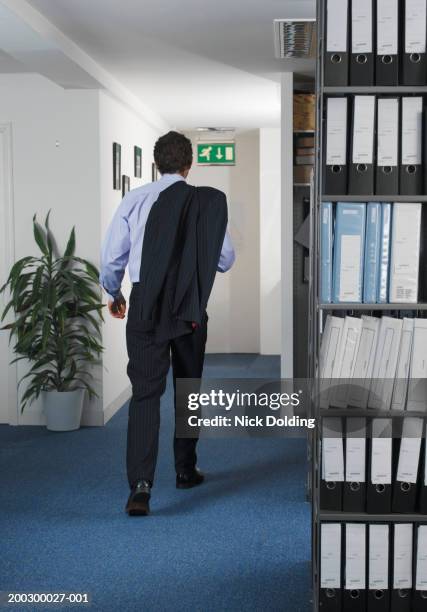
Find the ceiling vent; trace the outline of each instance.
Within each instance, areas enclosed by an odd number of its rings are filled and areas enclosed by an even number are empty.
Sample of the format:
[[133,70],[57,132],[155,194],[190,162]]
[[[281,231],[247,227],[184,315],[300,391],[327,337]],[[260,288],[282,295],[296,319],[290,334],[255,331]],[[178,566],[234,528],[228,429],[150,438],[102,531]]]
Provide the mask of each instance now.
[[275,56],[280,59],[310,59],[315,57],[316,53],[316,19],[274,19],[274,26]]
[[235,128],[225,127],[198,127],[197,126],[196,131],[203,132],[217,132],[221,133],[226,132],[232,132],[236,129]]

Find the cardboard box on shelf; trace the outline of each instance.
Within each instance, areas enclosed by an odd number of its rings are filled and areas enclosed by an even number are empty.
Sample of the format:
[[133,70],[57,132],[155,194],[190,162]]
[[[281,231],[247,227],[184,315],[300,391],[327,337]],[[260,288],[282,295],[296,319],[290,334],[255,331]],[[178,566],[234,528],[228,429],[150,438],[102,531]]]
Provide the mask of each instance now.
[[306,148],[310,148],[314,151],[315,144],[315,140],[314,136],[307,137],[303,137],[299,136],[296,139],[296,147]]
[[315,162],[315,160],[314,155],[304,155],[302,156],[296,156],[295,161],[295,162],[297,166],[302,165],[309,165],[313,166]]
[[306,184],[310,183],[313,166],[303,165],[301,166],[294,166],[294,183],[302,184]]
[[293,102],[294,114],[294,131],[302,131],[306,130],[308,131],[315,130],[315,94],[294,94]]
[[296,151],[296,155],[299,156],[314,156],[315,154],[315,152],[314,147],[306,147],[304,148],[297,148]]

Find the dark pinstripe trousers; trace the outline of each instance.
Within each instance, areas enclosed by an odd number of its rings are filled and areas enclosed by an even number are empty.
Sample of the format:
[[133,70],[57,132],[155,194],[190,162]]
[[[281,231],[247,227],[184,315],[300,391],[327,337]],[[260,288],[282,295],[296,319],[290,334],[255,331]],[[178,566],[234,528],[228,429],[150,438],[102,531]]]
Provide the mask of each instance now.
[[[191,333],[163,342],[155,342],[153,331],[142,331],[138,325],[137,306],[131,299],[126,330],[127,346],[129,361],[127,370],[132,386],[132,396],[129,407],[127,442],[127,472],[130,488],[139,480],[144,479],[153,482],[157,458],[160,421],[160,399],[165,390],[167,376],[172,358],[174,389],[177,378],[201,378],[202,374],[207,334],[207,314],[201,326]],[[177,473],[185,473],[191,471],[197,463],[196,449],[197,439],[179,439],[174,437],[175,468]]]

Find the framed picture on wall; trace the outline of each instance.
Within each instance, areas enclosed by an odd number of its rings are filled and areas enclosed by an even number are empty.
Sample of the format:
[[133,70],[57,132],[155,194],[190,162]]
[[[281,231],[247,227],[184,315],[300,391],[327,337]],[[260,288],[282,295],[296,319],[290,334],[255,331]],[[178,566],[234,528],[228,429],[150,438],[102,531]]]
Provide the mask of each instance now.
[[122,175],[122,196],[124,196],[130,189],[130,177],[126,175]]
[[139,146],[134,146],[134,176],[138,178],[141,178],[142,174],[142,150]]
[[115,142],[113,144],[113,188],[117,190],[121,188],[121,145]]
[[156,165],[155,162],[152,162],[152,180],[153,182],[158,180],[159,176],[158,170]]

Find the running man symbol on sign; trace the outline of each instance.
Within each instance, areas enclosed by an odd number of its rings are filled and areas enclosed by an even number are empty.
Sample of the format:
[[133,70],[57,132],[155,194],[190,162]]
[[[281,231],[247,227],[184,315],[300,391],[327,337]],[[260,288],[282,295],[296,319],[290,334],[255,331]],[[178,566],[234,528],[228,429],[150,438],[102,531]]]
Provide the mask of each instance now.
[[204,147],[199,154],[199,158],[203,158],[207,160],[205,161],[210,161],[210,157],[212,149],[212,146],[206,146],[208,147]]

